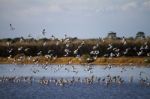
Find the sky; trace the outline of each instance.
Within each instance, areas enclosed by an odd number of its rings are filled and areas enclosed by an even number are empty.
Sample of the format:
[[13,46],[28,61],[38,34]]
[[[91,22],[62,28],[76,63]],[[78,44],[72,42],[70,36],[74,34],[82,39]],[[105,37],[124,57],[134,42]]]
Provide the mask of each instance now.
[[[35,38],[42,38],[44,37],[49,38],[53,35],[59,38],[64,38],[65,33],[68,37],[88,38],[93,38],[106,37],[108,33],[112,31],[117,33],[117,36],[122,37],[122,36],[129,37],[135,37],[137,32],[142,31],[147,35],[145,36],[150,36],[150,0],[0,0],[0,38],[10,38],[21,37],[21,36],[26,38],[29,34]],[[10,30],[10,23],[16,29],[14,30]],[[41,34],[44,28],[46,32],[45,36]]]

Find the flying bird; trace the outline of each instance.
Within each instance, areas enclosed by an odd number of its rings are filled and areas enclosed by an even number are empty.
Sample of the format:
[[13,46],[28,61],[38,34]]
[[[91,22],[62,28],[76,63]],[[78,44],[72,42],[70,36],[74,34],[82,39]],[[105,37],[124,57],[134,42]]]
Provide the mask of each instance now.
[[13,24],[10,24],[10,25],[10,30],[12,30],[12,31],[16,29],[11,25]]
[[45,35],[46,32],[44,28],[42,31],[43,36],[44,35]]

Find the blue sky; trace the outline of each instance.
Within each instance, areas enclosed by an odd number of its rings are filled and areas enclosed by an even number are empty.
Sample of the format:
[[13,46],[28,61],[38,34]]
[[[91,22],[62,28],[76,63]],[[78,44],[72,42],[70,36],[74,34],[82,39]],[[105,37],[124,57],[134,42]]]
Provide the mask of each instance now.
[[[150,36],[150,0],[0,0],[0,38],[15,37],[27,37],[29,34],[35,38],[40,38],[45,37],[49,38],[52,34],[53,35],[59,38],[63,38],[66,33],[68,36],[82,38],[91,38],[106,37],[108,32],[112,31],[117,32],[117,36],[127,36],[125,37],[135,36],[138,31],[142,31],[146,33],[147,36]],[[46,29],[46,34],[44,37],[42,34],[42,29]],[[10,30],[10,23],[15,29],[14,31]]]

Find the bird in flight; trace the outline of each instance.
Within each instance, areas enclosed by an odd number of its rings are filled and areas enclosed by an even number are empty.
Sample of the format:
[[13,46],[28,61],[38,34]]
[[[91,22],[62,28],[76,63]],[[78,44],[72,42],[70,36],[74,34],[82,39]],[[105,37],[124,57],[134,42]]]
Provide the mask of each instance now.
[[13,24],[10,24],[10,25],[10,30],[12,30],[12,31],[16,29],[11,25]]
[[46,32],[45,33],[45,29],[44,30],[43,28],[42,33],[44,36]]

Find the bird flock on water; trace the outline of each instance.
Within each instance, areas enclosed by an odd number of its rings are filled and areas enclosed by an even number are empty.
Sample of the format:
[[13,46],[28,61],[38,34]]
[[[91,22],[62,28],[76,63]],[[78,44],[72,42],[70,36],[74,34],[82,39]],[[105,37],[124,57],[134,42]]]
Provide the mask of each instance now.
[[[134,70],[136,67],[131,66],[130,68],[128,67],[121,67],[120,72],[119,70],[118,75],[111,75],[111,73],[104,76],[99,75],[101,76],[94,75],[94,72],[96,69],[94,65],[83,66],[83,68],[76,67],[76,65],[38,65],[39,68],[38,69],[36,65],[32,65],[32,66],[28,72],[32,72],[32,76],[0,76],[0,84],[4,83],[8,83],[10,82],[15,84],[16,83],[26,83],[31,84],[37,82],[42,85],[45,85],[54,84],[57,86],[65,86],[72,85],[76,83],[80,83],[89,85],[97,83],[97,84],[109,86],[114,85],[122,85],[128,83],[130,84],[135,83],[136,80],[140,85],[148,87],[150,87],[150,82],[149,75],[146,73],[148,72],[141,71],[137,74],[138,78],[135,77],[131,75],[132,76],[126,75],[128,76],[126,80],[121,74],[126,72],[129,70]],[[41,69],[45,70],[46,73],[51,72],[49,75],[57,73],[58,72],[62,72],[71,73],[75,76],[69,77],[61,77],[45,76],[37,78],[35,75],[40,75],[40,72],[43,70]],[[102,71],[100,72],[109,72],[109,71],[114,69],[115,68],[114,66],[109,64],[109,65],[106,66],[101,68]],[[87,74],[87,76],[83,77],[78,76],[78,74],[80,75],[81,71],[83,74],[83,72]],[[10,70],[10,72],[16,73],[17,71],[15,67]]]
[[[59,86],[64,86],[69,84],[80,83],[92,84],[95,83],[104,84],[108,86],[114,84],[124,84],[125,82],[125,80],[120,76],[119,75],[115,76],[108,74],[107,76],[103,77],[99,77],[92,75],[93,73],[93,66],[89,64],[84,64],[87,65],[83,72],[88,72],[93,76],[83,78],[79,77],[74,77],[74,76],[69,79],[61,77],[62,78],[51,78],[43,77],[37,80],[40,84],[45,85],[49,85],[47,84],[53,83]],[[141,47],[140,45],[140,49],[135,48],[137,47],[131,48],[126,48],[122,54],[121,52],[120,54],[120,49],[116,47],[114,47],[112,43],[108,44],[107,51],[111,52],[109,53],[104,54],[104,57],[120,57],[123,53],[124,55],[128,54],[131,49],[136,51],[137,55],[140,56],[144,54],[145,52],[148,57],[150,56],[150,52],[147,51],[150,50],[150,48],[147,42],[145,42]],[[64,52],[65,52],[64,56],[66,57],[70,55],[71,51],[74,55],[81,60],[81,55],[79,52],[82,48],[86,44],[84,40],[78,45],[77,49],[76,49],[72,51],[71,48],[70,47],[72,42],[71,41],[68,37],[67,39],[67,35],[65,33],[65,39],[63,40],[58,40],[55,45],[57,46],[62,42],[66,43],[65,44]],[[1,76],[0,79],[0,83],[12,82],[15,83],[26,82],[32,84],[36,79],[32,76],[20,76],[22,77],[12,76],[14,77]],[[71,60],[67,62],[70,66],[72,68],[70,69],[64,66],[67,66],[65,65],[55,65],[58,67],[56,68],[53,67],[47,64],[50,64],[47,62],[44,64],[40,65],[41,67],[42,65],[42,69],[47,70],[50,68],[50,69],[54,69],[54,73],[58,72],[59,71],[64,68],[65,71],[75,73],[73,74],[77,74],[81,71],[78,71],[74,65],[71,65]],[[34,58],[32,56],[28,56],[27,59],[33,62],[35,65],[32,66],[31,71],[35,74],[37,74],[41,71],[37,68],[35,67],[39,66],[39,63],[40,59],[38,57]],[[145,73],[141,71],[139,74],[139,83],[145,86],[150,86],[149,76],[143,76]],[[100,53],[101,52],[97,49],[100,47],[99,43],[98,43],[94,45],[89,53],[92,57],[95,61]],[[57,60],[57,55],[53,54],[55,53],[55,50],[50,50],[52,49],[48,50],[48,54],[44,56],[47,59]],[[25,57],[21,55],[12,60],[14,64],[15,64],[24,60],[26,58]],[[8,58],[10,60],[12,59],[12,55],[11,54],[14,50],[15,49],[11,48],[7,50],[10,55]],[[25,48],[22,46],[17,49],[19,51],[25,50],[24,51],[26,52],[30,50],[30,48]],[[104,66],[106,67],[102,69],[105,70],[103,71],[112,69],[113,67],[110,63],[108,66]],[[123,39],[121,41],[124,46],[128,43],[127,42],[125,38],[121,38]],[[11,23],[10,25],[10,30],[14,31],[16,29],[15,28]],[[129,83],[132,83],[134,79],[134,78],[132,75],[129,79]],[[128,70],[124,67],[123,66],[120,72],[122,73]],[[46,35],[46,29],[43,29],[41,34],[44,36]],[[37,56],[38,56],[42,55],[42,51],[38,51],[40,52],[37,52]],[[6,43],[9,47],[11,44],[11,42],[6,42]],[[47,42],[45,41],[42,46],[46,46]],[[54,41],[56,38],[53,34],[52,37]],[[14,69],[9,72],[11,72],[16,71],[15,67]],[[90,57],[85,60],[90,61]],[[104,39],[100,39],[104,42],[106,41]],[[29,33],[28,37],[32,37]],[[20,39],[20,42],[24,41],[22,40],[24,39]],[[134,69],[133,66],[132,69]]]

